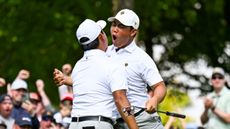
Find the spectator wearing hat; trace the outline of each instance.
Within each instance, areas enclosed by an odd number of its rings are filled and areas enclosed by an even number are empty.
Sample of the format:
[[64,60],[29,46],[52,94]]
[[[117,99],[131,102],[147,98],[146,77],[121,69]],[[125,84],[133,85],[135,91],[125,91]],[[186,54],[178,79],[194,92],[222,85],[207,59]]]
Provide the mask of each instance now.
[[29,99],[27,103],[23,106],[30,114],[32,120],[33,128],[34,129],[38,129],[40,124],[42,114],[46,111],[54,112],[55,110],[51,104],[51,103],[44,89],[45,87],[44,81],[41,79],[37,79],[35,83],[36,84],[37,92],[29,92]]
[[[29,79],[28,78],[30,77],[30,72],[27,70],[23,69],[19,71],[17,76],[14,81],[17,83],[18,83],[20,82],[15,80],[22,80],[24,81],[23,84],[24,82],[27,83],[23,80]],[[9,82],[7,85],[7,95],[8,93],[11,97],[12,95],[11,90],[12,92],[11,85]],[[25,84],[25,86],[26,85],[28,84]],[[27,86],[26,87],[27,89]]]
[[13,110],[11,114],[11,116],[15,119],[22,113],[26,114],[30,115],[29,114],[23,107],[22,109],[22,104],[24,100],[28,100],[27,92],[28,90],[28,86],[26,82],[24,80],[20,79],[16,79],[16,81],[15,79],[11,86],[11,95],[13,102],[13,106],[14,104]]
[[70,123],[71,123],[71,117],[70,115],[72,107],[73,95],[72,93],[67,93],[65,94],[64,94],[61,100],[60,105],[60,111],[54,114],[54,118],[56,122],[56,123],[61,124],[59,125],[65,127],[63,128],[68,128]]
[[211,78],[211,83],[213,87],[214,91],[206,96],[204,101],[204,105],[205,109],[202,115],[201,116],[201,121],[204,125],[206,129],[230,129],[230,91],[226,88],[225,83],[225,73],[223,69],[219,67],[217,67],[213,69],[213,70]]
[[[81,46],[84,51],[84,55],[75,65],[70,79],[72,78],[73,93],[74,95],[73,102],[73,106],[71,114],[72,118],[72,121],[70,125],[70,129],[79,129],[86,128],[99,129],[103,128],[108,129],[113,129],[113,125],[117,115],[116,112],[118,110],[120,114],[130,128],[134,129],[138,128],[132,112],[134,112],[126,96],[126,91],[128,88],[126,84],[126,80],[124,71],[124,67],[122,67],[113,62],[110,61],[105,52],[107,48],[108,44],[107,37],[103,30],[107,22],[101,20],[97,22],[89,19],[85,19],[79,26],[76,32],[77,38]],[[62,76],[62,73],[55,68],[54,75],[54,79],[56,83],[60,85],[67,82],[65,77],[62,82],[58,82],[58,78]],[[117,110],[114,108],[116,103]]]
[[40,98],[38,94],[35,92],[29,92],[28,95],[29,93],[28,101],[27,99],[24,103],[23,101],[22,107],[28,112],[29,112],[32,122],[33,126],[33,129],[39,129],[39,125],[40,125],[39,121],[37,117],[37,113],[38,103],[40,102]]
[[11,117],[11,113],[13,108],[13,104],[12,99],[9,95],[5,94],[2,94],[0,97],[0,120],[4,122],[8,129],[12,129],[13,127],[14,122],[15,120]]
[[42,120],[40,122],[40,128],[38,129],[49,129],[54,128],[55,129],[55,126],[53,117],[53,113],[49,111],[46,111],[42,116]]
[[23,114],[23,113],[19,115],[15,120],[14,129],[32,129],[32,121],[30,117],[31,116],[26,115],[28,114]]

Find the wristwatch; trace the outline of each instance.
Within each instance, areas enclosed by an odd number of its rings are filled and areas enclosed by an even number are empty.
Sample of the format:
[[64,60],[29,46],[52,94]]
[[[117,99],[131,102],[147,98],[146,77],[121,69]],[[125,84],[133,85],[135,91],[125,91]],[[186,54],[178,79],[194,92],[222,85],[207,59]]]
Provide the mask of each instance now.
[[130,107],[126,107],[122,108],[122,110],[126,117],[127,116],[134,115],[134,106],[128,106]]

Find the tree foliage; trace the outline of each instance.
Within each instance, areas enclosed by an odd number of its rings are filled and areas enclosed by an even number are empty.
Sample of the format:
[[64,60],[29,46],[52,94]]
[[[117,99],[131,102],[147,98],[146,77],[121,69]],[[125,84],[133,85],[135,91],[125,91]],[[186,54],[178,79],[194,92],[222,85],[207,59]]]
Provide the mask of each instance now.
[[[160,59],[157,63],[160,71],[169,71],[177,68],[179,72],[169,75],[164,75],[165,79],[169,84],[173,84],[179,87],[183,87],[188,89],[192,87],[174,80],[178,74],[184,74],[190,78],[199,82],[201,91],[205,91],[209,78],[203,74],[195,74],[191,72],[191,69],[185,69],[186,65],[190,62],[198,61],[201,59],[206,61],[208,67],[212,67],[219,66],[224,68],[228,73],[230,70],[230,64],[229,59],[230,55],[229,50],[229,30],[230,16],[229,12],[230,2],[226,0],[216,0],[212,1],[202,0],[189,0],[185,1],[181,0],[146,0],[145,2],[139,1],[135,1],[135,11],[139,14],[141,21],[139,40],[144,43],[146,47],[146,51],[150,56],[154,56],[153,46],[162,45],[165,51]],[[228,47],[228,50],[225,48]]]
[[[167,111],[172,112],[181,113],[181,110],[186,107],[190,105],[190,101],[189,97],[186,93],[174,88],[174,89],[171,87],[169,87],[167,91],[167,95],[165,97],[164,101],[160,104],[159,109],[160,111],[167,112]],[[163,125],[164,124],[168,121],[169,117],[168,115],[167,117],[167,115],[163,113],[159,113],[160,116],[162,120]]]
[[[111,3],[102,0],[98,1],[91,0],[83,1],[65,1],[61,0],[53,1],[40,1],[10,0],[0,0],[0,18],[1,16],[0,25],[0,47],[2,50],[0,56],[1,61],[0,64],[0,76],[4,77],[8,82],[12,82],[20,69],[26,69],[31,72],[31,76],[29,80],[30,89],[35,91],[34,83],[36,79],[40,78],[44,80],[47,86],[46,89],[49,95],[55,94],[57,97],[57,92],[53,92],[54,87],[56,91],[57,91],[53,82],[52,76],[53,70],[56,67],[60,69],[63,63],[71,63],[73,66],[77,60],[82,56],[82,52],[77,43],[75,33],[76,29],[80,22],[87,18],[96,19],[105,19],[112,12],[103,10],[110,10]],[[55,97],[50,99],[54,100],[59,101]]]

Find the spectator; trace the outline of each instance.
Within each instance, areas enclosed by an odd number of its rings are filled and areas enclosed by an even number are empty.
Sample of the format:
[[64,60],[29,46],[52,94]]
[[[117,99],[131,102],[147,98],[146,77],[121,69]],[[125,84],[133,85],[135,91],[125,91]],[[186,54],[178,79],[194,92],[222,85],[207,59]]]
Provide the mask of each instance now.
[[36,92],[30,92],[29,95],[29,101],[31,102],[33,109],[33,111],[31,113],[34,115],[36,115],[38,111],[37,110],[37,106],[40,101],[41,103],[41,99],[40,95]]
[[15,120],[14,129],[32,129],[32,121],[30,117],[26,114],[23,114],[23,113],[19,115]]
[[213,72],[211,78],[211,83],[213,87],[214,91],[206,96],[205,100],[204,101],[204,105],[205,109],[202,115],[201,116],[201,123],[204,124],[206,129],[230,129],[230,91],[226,88],[225,83],[225,74],[223,69],[218,67],[217,67],[213,69]]
[[23,101],[28,99],[28,96],[26,95],[28,88],[27,84],[24,80],[18,79],[17,79],[12,83],[11,88],[11,93],[14,107],[13,108],[13,112],[12,110],[11,116],[15,119],[22,113],[26,114],[30,115],[29,114],[23,107],[22,109],[22,105]]
[[16,117],[19,117],[21,113],[22,114],[27,117],[32,118],[32,122],[33,126],[34,129],[37,129],[39,125],[39,122],[36,117],[34,117],[32,112],[34,112],[33,109],[33,107],[30,101],[29,100],[28,90],[28,86],[26,82],[23,80],[18,78],[12,83],[11,88],[11,94],[13,101],[14,106],[11,115],[15,120],[19,118]]
[[[58,87],[59,95],[61,101],[61,97],[62,99],[63,97],[66,93],[72,93],[72,88],[66,85],[62,85]],[[64,64],[62,67],[62,71],[65,76],[71,76],[72,68],[71,64]]]
[[60,107],[60,111],[54,114],[54,118],[56,122],[57,123],[61,125],[65,128],[67,129],[68,128],[70,123],[71,123],[71,117],[70,115],[72,107],[73,94],[71,93],[66,93],[61,100]]
[[38,93],[34,92],[30,92],[29,95],[29,99],[26,106],[23,107],[30,113],[33,125],[33,129],[38,129],[40,124],[42,114],[46,111],[54,112],[55,110],[51,104],[51,103],[44,89],[45,85],[43,80],[39,79],[35,82]]
[[6,124],[8,129],[12,129],[13,127],[14,122],[15,120],[11,117],[11,113],[13,108],[13,104],[12,99],[9,95],[5,94],[4,94],[0,96],[0,120],[1,120]]
[[36,82],[37,91],[39,95],[41,98],[42,103],[47,111],[54,112],[55,112],[55,108],[53,107],[51,102],[45,91],[45,84],[43,80],[42,79],[38,79]]
[[39,129],[39,126],[40,124],[36,114],[38,113],[36,113],[37,109],[37,105],[39,101],[40,103],[40,99],[37,93],[33,92],[30,92],[29,95],[28,101],[27,99],[26,102],[23,102],[22,107],[28,111],[31,117],[32,122],[33,126],[33,129]]
[[42,119],[40,123],[40,128],[38,129],[47,129],[56,128],[54,123],[53,114],[52,112],[48,111],[47,111],[42,115]]

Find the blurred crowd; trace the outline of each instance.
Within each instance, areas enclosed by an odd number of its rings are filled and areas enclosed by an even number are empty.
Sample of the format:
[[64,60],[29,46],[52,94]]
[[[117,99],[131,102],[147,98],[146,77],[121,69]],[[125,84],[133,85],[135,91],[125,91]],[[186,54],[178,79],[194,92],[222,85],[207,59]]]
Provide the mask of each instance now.
[[[18,72],[18,74],[12,83],[5,82],[5,79],[0,77],[0,88],[6,86],[7,92],[0,95],[0,129],[67,129],[71,121],[71,116],[70,116],[72,105],[73,96],[72,89],[67,86],[63,85],[58,88],[60,102],[59,107],[54,107],[48,96],[45,91],[45,82],[41,79],[37,79],[35,83],[36,88],[36,92],[29,91],[28,85],[26,81],[30,76],[30,71],[23,69]],[[62,71],[66,76],[70,76],[73,67],[69,64],[64,64],[62,67]]]
[[[72,88],[68,86],[64,85],[59,86],[58,88],[60,103],[58,109],[53,106],[50,100],[45,91],[45,82],[41,79],[37,79],[35,84],[37,91],[35,92],[29,91],[28,85],[26,81],[30,76],[30,71],[23,69],[18,72],[18,74],[15,79],[12,83],[7,83],[4,78],[0,78],[0,87],[7,87],[6,93],[0,95],[0,129],[68,129],[69,125],[71,121],[71,112],[73,96]],[[178,118],[173,117],[169,117],[169,119],[165,126],[166,129],[204,129],[202,128],[213,129],[217,127],[215,126],[226,128],[230,128],[230,102],[230,94],[229,89],[226,88],[225,83],[225,74],[222,68],[214,68],[212,74],[210,78],[210,83],[213,88],[213,92],[204,97],[204,111],[201,115],[201,123],[204,125],[197,127],[186,127],[186,123],[184,119],[179,119],[181,124],[180,126],[173,124]],[[72,66],[69,64],[64,64],[61,71],[66,76],[70,76],[72,71]]]

